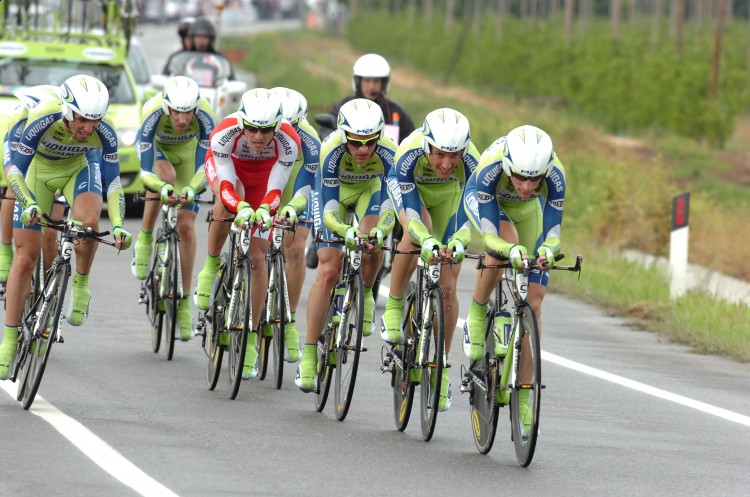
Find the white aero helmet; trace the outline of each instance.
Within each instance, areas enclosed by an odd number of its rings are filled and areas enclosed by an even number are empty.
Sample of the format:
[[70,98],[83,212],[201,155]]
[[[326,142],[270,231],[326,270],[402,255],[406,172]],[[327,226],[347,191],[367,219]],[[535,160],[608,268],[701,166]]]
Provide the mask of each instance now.
[[353,89],[356,95],[361,95],[361,88],[360,84],[362,78],[381,78],[383,82],[381,93],[386,95],[388,87],[390,75],[390,67],[385,58],[377,54],[371,53],[362,56],[356,61],[353,67],[353,78],[352,76]]
[[187,112],[195,109],[198,107],[200,96],[200,89],[197,83],[193,80],[184,76],[175,76],[170,78],[166,81],[162,95],[162,108],[165,114],[169,115],[170,109],[180,112]]
[[281,99],[277,93],[264,88],[256,88],[248,91],[243,94],[238,112],[240,119],[240,125],[244,130],[244,124],[247,123],[253,126],[261,128],[274,126],[276,131],[280,127],[283,116],[281,105]]
[[422,127],[423,141],[423,147],[426,154],[430,154],[430,145],[446,152],[461,152],[470,144],[470,126],[468,120],[464,115],[457,111],[449,108],[442,108],[430,112],[426,117]]
[[340,138],[343,143],[347,142],[346,132],[359,135],[368,135],[379,133],[378,138],[382,138],[385,123],[382,110],[378,104],[368,99],[361,98],[357,98],[344,103],[340,109],[338,114],[337,127]]
[[503,171],[509,177],[513,173],[526,177],[535,177],[548,174],[554,165],[554,153],[551,138],[546,132],[534,126],[524,125],[510,131],[506,137],[503,153]]
[[299,92],[295,90],[283,87],[276,87],[271,89],[271,91],[277,93],[281,100],[283,117],[288,120],[291,124],[296,125],[301,118],[306,117],[307,113],[307,102],[305,97]]
[[32,109],[42,102],[53,98],[58,99],[60,98],[60,87],[51,85],[38,85],[18,90],[14,92],[14,96],[19,99],[24,107],[29,110]]
[[88,75],[78,75],[69,78],[60,86],[60,97],[62,105],[62,114],[65,120],[72,121],[74,118],[74,113],[79,115],[86,119],[99,120],[103,118],[107,111],[109,103],[109,94],[106,86],[100,80]]

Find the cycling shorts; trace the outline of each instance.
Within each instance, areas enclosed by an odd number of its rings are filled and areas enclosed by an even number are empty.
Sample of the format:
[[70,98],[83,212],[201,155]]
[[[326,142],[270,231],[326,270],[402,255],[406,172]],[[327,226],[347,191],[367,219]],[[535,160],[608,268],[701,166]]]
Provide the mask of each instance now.
[[[178,195],[185,186],[189,186],[190,182],[195,174],[196,170],[194,162],[195,160],[195,151],[196,145],[188,146],[164,148],[156,146],[155,161],[168,161],[173,167],[175,171],[175,180],[174,184],[175,190]],[[199,204],[195,203],[191,206],[181,208],[185,210],[198,213],[199,208]]]
[[[354,184],[340,183],[339,188],[339,218],[345,221],[348,209],[352,208],[356,219],[360,220],[369,215],[379,215],[381,182],[380,178],[374,178],[370,180]],[[316,179],[316,188],[311,192],[312,202],[312,213],[314,224],[314,233],[322,229],[322,238],[326,239],[337,238],[336,234],[329,231],[323,223],[323,208],[320,197],[320,187],[317,180],[322,176],[318,175]],[[342,249],[342,244],[322,242],[316,244],[316,249],[331,247]]]

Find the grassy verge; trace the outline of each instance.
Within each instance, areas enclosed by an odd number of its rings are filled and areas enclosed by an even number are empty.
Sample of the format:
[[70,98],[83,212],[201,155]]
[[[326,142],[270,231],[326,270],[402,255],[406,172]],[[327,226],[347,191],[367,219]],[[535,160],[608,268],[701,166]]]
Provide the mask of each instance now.
[[[722,303],[694,293],[674,303],[669,300],[668,279],[655,270],[646,270],[617,256],[622,248],[634,248],[664,256],[668,246],[672,196],[691,189],[691,260],[733,275],[750,275],[750,243],[741,243],[746,231],[741,229],[750,212],[741,189],[729,189],[730,183],[721,179],[722,161],[714,151],[684,139],[673,137],[653,139],[622,140],[603,133],[598,127],[553,107],[506,100],[457,87],[445,87],[431,82],[423,74],[394,67],[391,96],[405,106],[418,124],[432,108],[451,106],[466,114],[472,124],[472,138],[480,151],[509,129],[530,122],[547,130],[554,139],[556,151],[565,165],[568,184],[563,231],[564,253],[585,255],[582,279],[556,277],[551,289],[597,304],[618,314],[630,316],[678,342],[690,345],[698,352],[725,355],[740,361],[750,361],[749,308]],[[351,91],[351,67],[357,55],[345,42],[309,32],[266,34],[252,38],[245,68],[256,73],[262,87],[285,86],[295,88],[307,97],[312,116]],[[721,266],[731,259],[718,256],[717,247],[732,247],[735,262],[729,267]],[[229,39],[223,45],[246,44],[247,40]],[[728,197],[716,192],[733,192]]]

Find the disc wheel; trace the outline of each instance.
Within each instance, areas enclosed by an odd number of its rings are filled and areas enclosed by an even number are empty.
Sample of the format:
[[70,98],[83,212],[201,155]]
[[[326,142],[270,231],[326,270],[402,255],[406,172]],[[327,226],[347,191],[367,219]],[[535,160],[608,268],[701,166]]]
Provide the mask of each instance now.
[[344,305],[340,330],[341,334],[337,354],[335,389],[335,413],[338,420],[343,421],[350,408],[355,386],[362,341],[364,292],[361,276],[350,279],[344,299]]
[[442,381],[442,373],[445,366],[444,361],[444,332],[443,295],[440,288],[434,288],[428,295],[429,301],[428,316],[422,316],[422,322],[432,323],[432,330],[421,330],[425,335],[423,341],[425,349],[425,361],[421,366],[422,372],[421,377],[420,408],[421,428],[424,441],[430,441],[434,433],[438,411]]
[[[539,431],[539,420],[541,389],[541,352],[536,318],[531,307],[527,304],[521,309],[516,311],[520,317],[515,331],[520,338],[516,343],[520,344],[521,350],[519,363],[513,365],[516,370],[516,383],[513,387],[510,402],[510,412],[512,436],[518,463],[525,468],[531,463],[535,449]],[[528,403],[524,405],[518,401],[522,391],[528,392]],[[522,374],[523,370],[527,375]]]

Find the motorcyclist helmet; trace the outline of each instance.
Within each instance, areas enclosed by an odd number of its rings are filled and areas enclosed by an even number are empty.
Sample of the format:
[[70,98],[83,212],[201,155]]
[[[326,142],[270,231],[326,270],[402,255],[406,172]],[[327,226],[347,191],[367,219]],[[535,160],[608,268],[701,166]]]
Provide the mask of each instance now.
[[352,79],[353,89],[357,96],[362,96],[361,87],[361,78],[381,78],[382,82],[382,87],[381,92],[384,96],[387,92],[390,76],[390,67],[385,58],[377,54],[371,53],[362,56],[356,61],[353,67],[353,75]]

